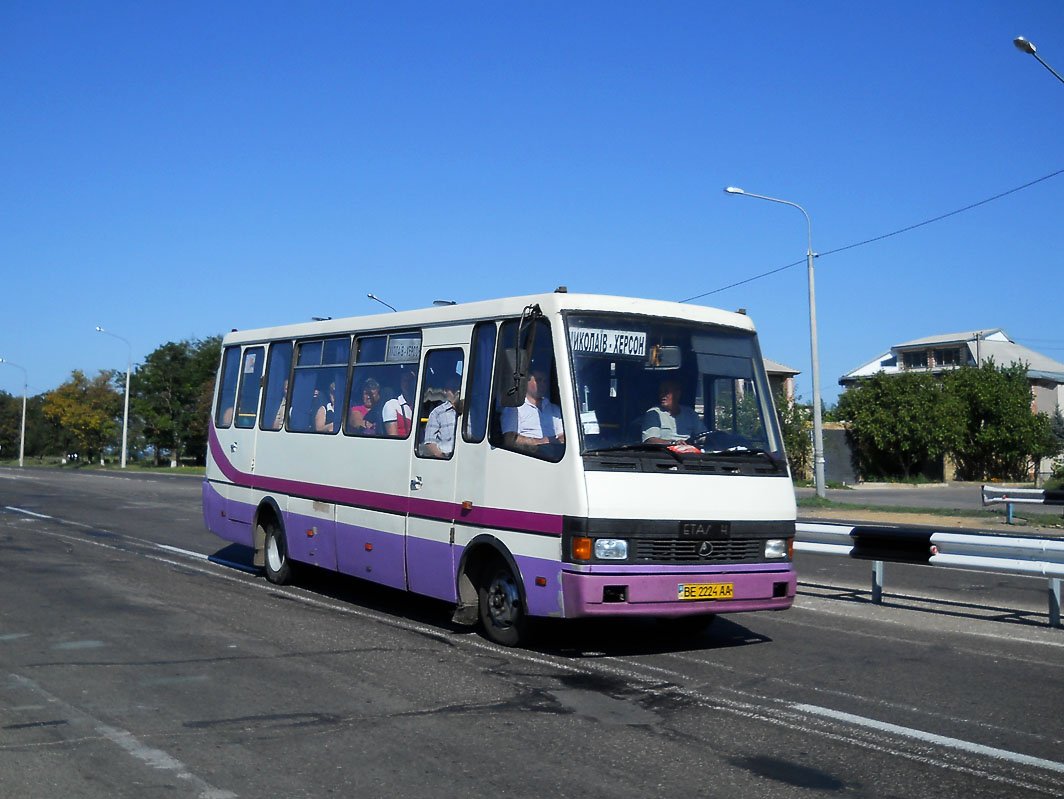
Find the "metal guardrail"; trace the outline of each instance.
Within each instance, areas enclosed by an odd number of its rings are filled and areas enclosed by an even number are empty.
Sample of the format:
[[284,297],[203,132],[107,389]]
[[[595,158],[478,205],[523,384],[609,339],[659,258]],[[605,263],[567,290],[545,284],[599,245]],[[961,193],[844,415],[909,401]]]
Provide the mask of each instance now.
[[1007,505],[1007,523],[1012,524],[1013,518],[1013,505],[1021,504],[1064,505],[1064,490],[1051,490],[1019,488],[999,488],[983,484],[981,488],[982,502],[984,506],[1003,503]]
[[1046,577],[1048,581],[1049,625],[1061,628],[1062,583],[1064,579],[1064,540],[1002,536],[992,534],[939,532],[932,528],[844,525],[798,522],[796,526],[795,551],[835,555],[873,561],[872,584],[872,603],[882,603],[885,562],[893,562]]

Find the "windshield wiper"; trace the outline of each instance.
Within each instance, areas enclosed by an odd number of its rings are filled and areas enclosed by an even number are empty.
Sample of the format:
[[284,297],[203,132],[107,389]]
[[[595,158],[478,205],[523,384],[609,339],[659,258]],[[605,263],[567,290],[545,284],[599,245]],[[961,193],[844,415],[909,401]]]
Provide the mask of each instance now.
[[778,468],[782,465],[782,461],[775,455],[771,452],[762,448],[752,447],[748,447],[741,445],[719,450],[706,450],[705,455],[722,455],[726,456],[747,455],[759,455],[765,457],[774,467]]

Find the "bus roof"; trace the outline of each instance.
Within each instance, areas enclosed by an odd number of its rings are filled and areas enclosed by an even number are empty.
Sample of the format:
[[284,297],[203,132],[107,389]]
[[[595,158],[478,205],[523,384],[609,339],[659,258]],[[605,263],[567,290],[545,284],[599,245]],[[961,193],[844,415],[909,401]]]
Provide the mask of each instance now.
[[401,311],[306,322],[239,331],[235,330],[225,335],[223,344],[231,344],[276,339],[338,334],[368,330],[402,329],[477,321],[490,318],[516,317],[529,304],[537,304],[546,315],[564,311],[594,311],[660,317],[713,324],[752,331],[755,325],[747,315],[704,306],[659,300],[577,293],[553,292],[545,294],[495,299]]

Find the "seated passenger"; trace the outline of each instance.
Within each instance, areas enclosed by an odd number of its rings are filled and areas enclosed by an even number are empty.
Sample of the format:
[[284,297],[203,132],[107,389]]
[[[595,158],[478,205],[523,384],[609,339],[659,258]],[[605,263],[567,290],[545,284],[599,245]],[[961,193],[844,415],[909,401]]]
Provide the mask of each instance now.
[[330,382],[326,389],[320,393],[320,404],[315,412],[314,421],[314,429],[318,432],[326,432],[330,433],[334,431],[335,403],[335,382]]
[[659,405],[648,410],[645,415],[642,426],[642,442],[671,445],[679,443],[706,430],[704,423],[692,408],[680,405],[682,394],[682,386],[678,381],[669,379],[662,382],[658,392]]
[[545,444],[564,444],[565,439],[560,408],[547,398],[550,384],[545,370],[533,368],[528,381],[525,402],[520,407],[504,407],[502,413],[502,429],[505,443],[509,446],[533,451],[538,447]]
[[456,374],[451,374],[445,381],[442,391],[445,400],[430,411],[425,428],[422,454],[429,457],[442,458],[449,458],[454,450],[458,411],[456,406],[460,389],[461,378]]
[[411,429],[412,419],[412,409],[408,397],[413,398],[416,384],[416,371],[412,369],[403,372],[401,376],[401,392],[399,396],[384,403],[381,415],[385,435],[405,438]]
[[379,405],[380,399],[380,387],[378,381],[371,377],[363,383],[361,394],[361,403],[350,408],[348,420],[348,430],[353,433],[367,435],[378,435],[382,430],[381,413]]

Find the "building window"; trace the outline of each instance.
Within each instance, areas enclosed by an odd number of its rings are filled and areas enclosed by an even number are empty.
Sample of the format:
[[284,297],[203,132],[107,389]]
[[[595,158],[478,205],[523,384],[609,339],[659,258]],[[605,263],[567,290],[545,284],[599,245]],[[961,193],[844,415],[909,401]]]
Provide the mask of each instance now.
[[949,349],[936,349],[934,352],[934,358],[937,366],[950,367],[955,367],[961,365],[961,354],[959,349],[953,348]]
[[903,362],[905,369],[926,369],[928,364],[927,351],[909,351],[902,353]]

